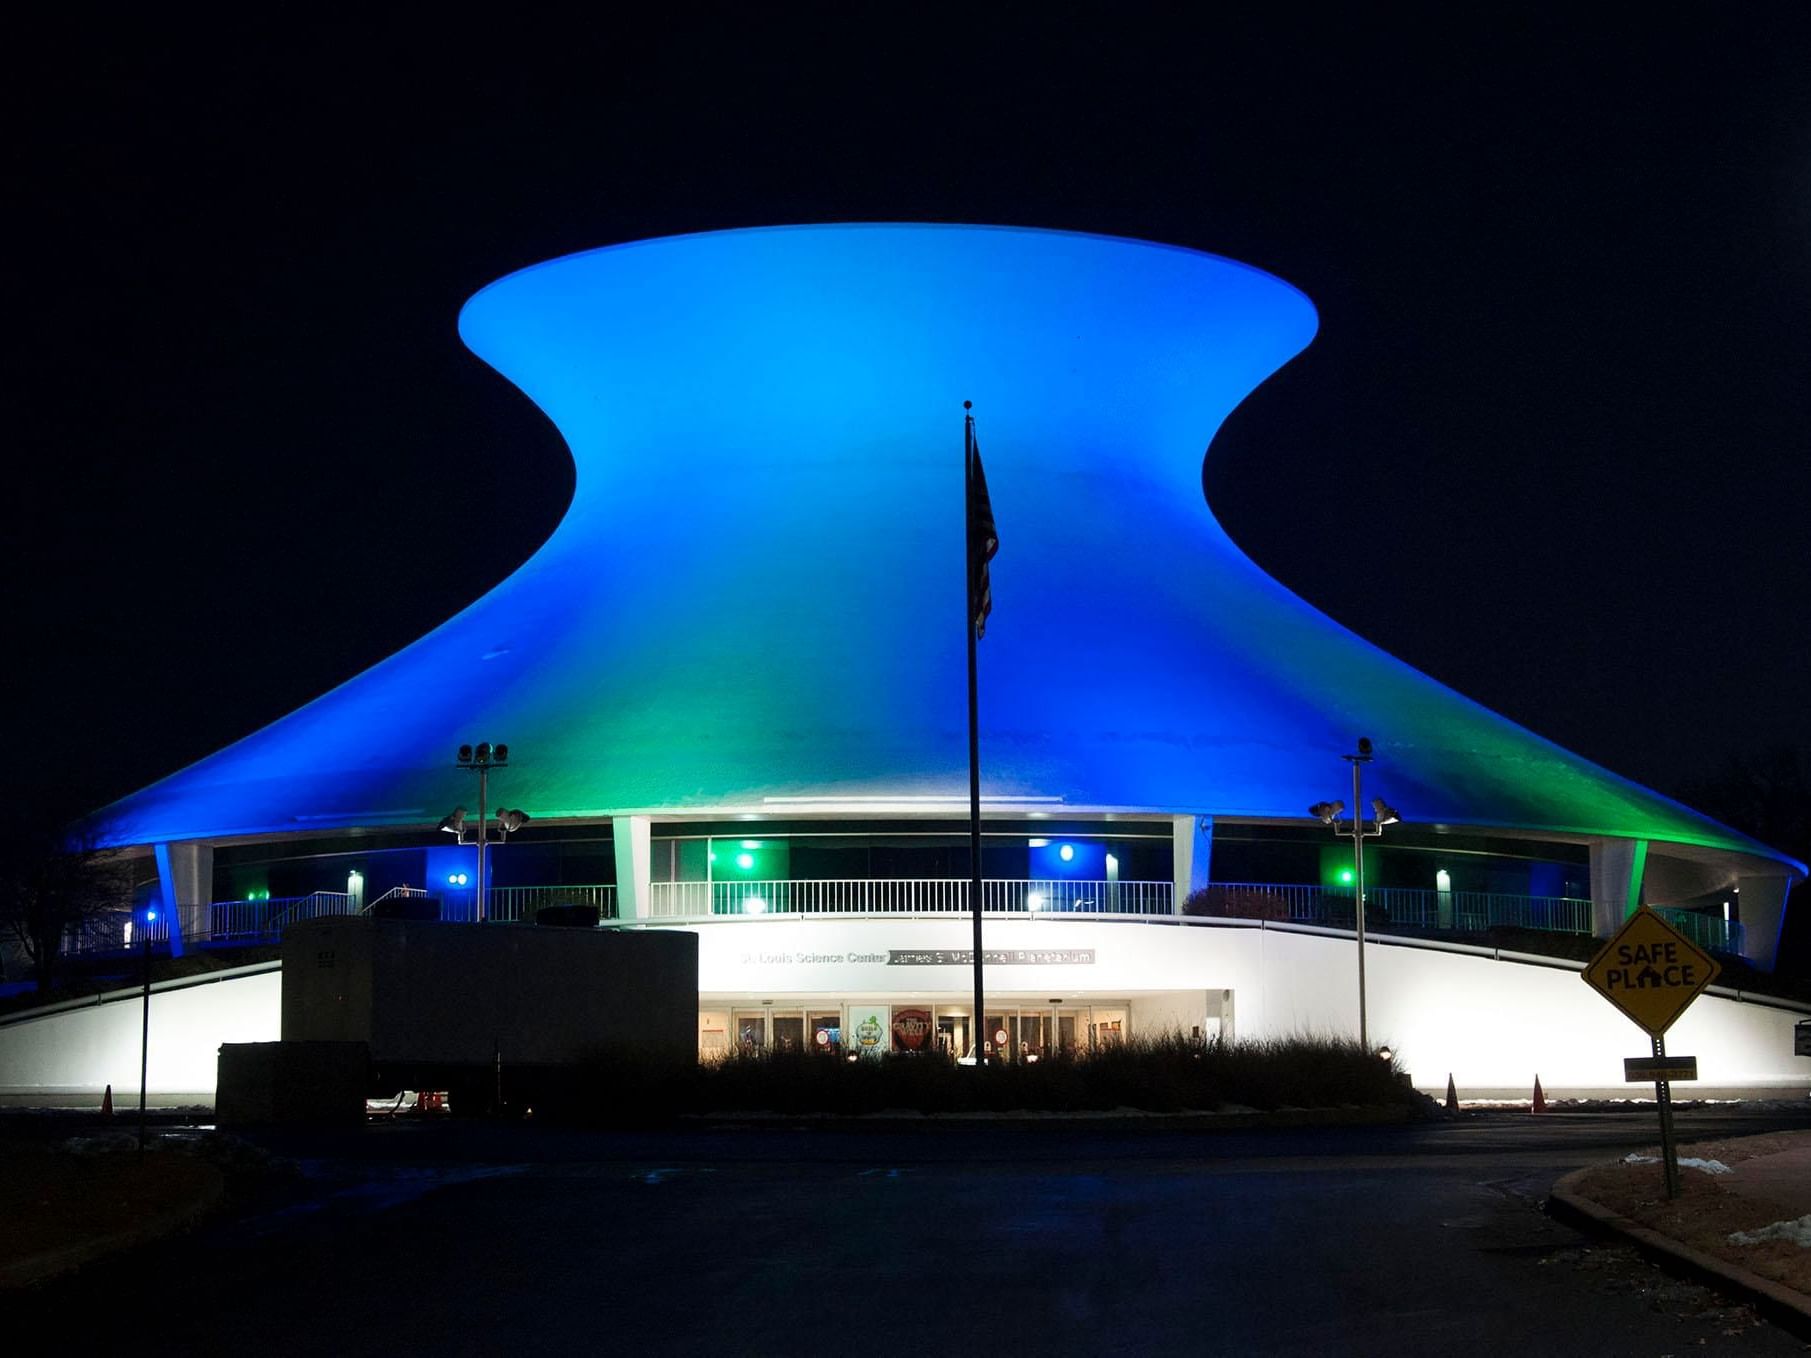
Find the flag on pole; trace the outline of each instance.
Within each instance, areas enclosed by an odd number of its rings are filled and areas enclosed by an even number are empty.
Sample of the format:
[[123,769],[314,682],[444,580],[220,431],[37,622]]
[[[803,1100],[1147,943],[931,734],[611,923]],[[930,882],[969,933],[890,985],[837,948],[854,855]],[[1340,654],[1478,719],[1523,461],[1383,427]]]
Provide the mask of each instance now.
[[967,421],[967,485],[966,508],[968,574],[970,616],[976,638],[984,636],[986,622],[992,607],[989,564],[998,550],[997,531],[971,416]]

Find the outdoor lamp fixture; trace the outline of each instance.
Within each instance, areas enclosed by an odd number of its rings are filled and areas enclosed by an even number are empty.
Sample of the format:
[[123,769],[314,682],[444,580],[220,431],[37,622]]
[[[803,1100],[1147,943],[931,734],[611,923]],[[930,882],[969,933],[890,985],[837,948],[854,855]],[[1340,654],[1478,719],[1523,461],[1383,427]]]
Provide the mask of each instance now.
[[1356,752],[1342,756],[1351,765],[1353,817],[1341,819],[1347,803],[1340,801],[1323,801],[1310,806],[1309,814],[1342,837],[1350,837],[1354,843],[1353,878],[1359,990],[1359,1036],[1361,1048],[1368,1048],[1368,1026],[1365,963],[1365,890],[1363,844],[1366,839],[1380,836],[1384,826],[1399,823],[1401,818],[1397,811],[1380,798],[1372,798],[1373,819],[1363,819],[1356,811],[1364,805],[1362,794],[1362,767],[1373,760],[1373,744],[1370,738],[1358,739]]
[[[487,742],[457,746],[456,768],[478,773],[479,789],[475,839],[477,854],[476,919],[481,922],[487,918],[488,880],[486,869],[486,851],[491,832],[487,819],[488,777],[493,769],[508,765],[509,749],[508,744]],[[498,809],[496,835],[505,841],[509,833],[527,823],[529,817],[523,812]],[[458,835],[460,845],[466,843],[464,807],[459,807],[441,823],[439,829]]]

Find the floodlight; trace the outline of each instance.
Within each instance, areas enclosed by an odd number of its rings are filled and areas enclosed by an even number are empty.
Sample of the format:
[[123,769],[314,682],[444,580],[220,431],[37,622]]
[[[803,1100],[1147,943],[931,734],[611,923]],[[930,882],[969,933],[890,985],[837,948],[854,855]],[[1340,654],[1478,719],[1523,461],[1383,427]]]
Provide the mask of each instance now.
[[1073,860],[1075,851],[1072,845],[1068,844],[1063,844],[1059,850],[1059,856],[1063,862],[1069,862]]
[[473,756],[473,747],[469,744],[463,744],[458,747],[457,756],[457,762],[462,764],[471,763]]
[[1331,825],[1334,821],[1345,809],[1344,801],[1336,801],[1328,802],[1324,801],[1312,805],[1307,812],[1324,824]]
[[506,834],[518,830],[531,819],[527,814],[519,810],[506,810],[501,808],[497,811],[496,816],[499,826]]
[[460,836],[464,834],[466,815],[466,809],[462,806],[456,806],[453,811],[439,822],[437,827],[439,831]]
[[493,762],[500,764],[508,762],[508,758],[509,746],[505,743],[499,743],[494,746],[493,755]]
[[488,742],[480,742],[475,749],[475,761],[481,764],[490,762],[492,757],[492,745]]
[[1392,1061],[1394,1054],[1393,1050],[1390,1046],[1386,1045],[1379,1048],[1377,1052],[1377,1056],[1386,1063]]
[[1377,824],[1383,826],[1398,823],[1401,819],[1399,813],[1380,798],[1371,798],[1371,804]]
[[1373,750],[1373,744],[1370,738],[1366,737],[1362,737],[1358,739],[1357,753],[1362,758],[1367,758],[1372,756]]

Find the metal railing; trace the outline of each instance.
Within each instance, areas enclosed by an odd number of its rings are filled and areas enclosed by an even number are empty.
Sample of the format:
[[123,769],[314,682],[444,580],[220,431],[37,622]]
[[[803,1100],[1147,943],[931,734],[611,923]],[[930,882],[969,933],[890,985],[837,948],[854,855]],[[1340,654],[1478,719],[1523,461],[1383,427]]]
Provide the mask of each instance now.
[[[982,883],[982,908],[987,915],[1032,918],[1057,915],[1164,919],[1180,915],[1297,923],[1350,929],[1355,921],[1352,890],[1314,884],[1216,883],[1191,897],[1179,912],[1172,882],[1076,880],[985,879]],[[961,915],[971,909],[969,879],[824,879],[650,883],[648,919],[670,921],[762,916]],[[1589,936],[1593,925],[1592,903],[1585,899],[1383,886],[1367,891],[1367,930],[1466,934],[1502,927]],[[337,891],[296,897],[218,902],[182,909],[183,936],[191,943],[277,941],[286,925],[302,920],[355,913],[351,896]],[[488,915],[494,922],[532,922],[542,908],[571,906],[596,909],[600,923],[617,919],[617,888],[607,884],[492,887]],[[168,918],[148,925],[123,913],[90,921],[64,941],[66,953],[99,953],[169,943]],[[1689,910],[1657,906],[1656,911],[1706,950],[1741,956],[1745,939],[1742,924]],[[363,914],[389,899],[436,897],[441,921],[468,922],[476,919],[475,889],[436,891],[400,886],[364,905]]]
[[[959,914],[969,912],[971,883],[968,879],[802,879],[794,880],[650,883],[650,919],[702,919],[720,916],[811,915],[894,915]],[[1170,882],[985,879],[982,883],[983,913],[1027,915],[1069,913],[1149,916],[1174,914],[1174,890]]]
[[263,937],[274,941],[288,924],[311,919],[355,913],[353,898],[345,892],[323,892],[298,897],[213,903],[209,908],[208,937],[215,939]]
[[[1592,906],[1590,900],[1437,889],[1382,887],[1366,891],[1366,929],[1394,927],[1419,930],[1473,932],[1500,926],[1588,935],[1592,932]],[[1216,883],[1192,899],[1191,912],[1209,916],[1279,920],[1351,928],[1354,923],[1354,900],[1352,890],[1309,884]]]
[[[573,907],[597,909],[600,922],[615,918],[616,887],[608,884],[584,885],[491,887],[488,894],[487,917],[492,923],[534,922],[539,911],[546,908]],[[438,892],[441,920],[451,922],[476,922],[478,917],[476,888],[468,887]]]
[[1694,943],[1706,950],[1739,955],[1745,953],[1745,927],[1738,921],[1726,921],[1719,916],[1700,913],[1692,910],[1670,907],[1652,907],[1653,911],[1682,932]]
[[[351,898],[346,893],[322,891],[295,897],[234,900],[180,907],[181,932],[186,943],[277,941],[284,926],[300,920],[353,913]],[[170,943],[171,924],[168,912],[160,911],[158,920],[147,922],[135,913],[123,911],[90,920],[65,939],[64,954],[119,952],[147,946],[162,947]]]

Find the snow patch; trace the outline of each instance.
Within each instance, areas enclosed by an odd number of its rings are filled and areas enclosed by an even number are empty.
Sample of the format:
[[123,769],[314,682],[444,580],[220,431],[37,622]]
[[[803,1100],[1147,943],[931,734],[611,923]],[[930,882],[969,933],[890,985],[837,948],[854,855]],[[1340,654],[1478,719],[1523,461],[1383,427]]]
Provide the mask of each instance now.
[[1800,1218],[1778,1222],[1752,1231],[1737,1231],[1728,1236],[1728,1242],[1739,1245],[1750,1245],[1775,1240],[1782,1240],[1804,1247],[1811,1247],[1811,1213]]
[[[1681,1168],[1693,1168],[1712,1175],[1720,1175],[1732,1173],[1732,1168],[1718,1160],[1692,1157],[1681,1157],[1677,1163]],[[1652,1164],[1659,1163],[1659,1157],[1631,1153],[1623,1157],[1622,1164]]]

